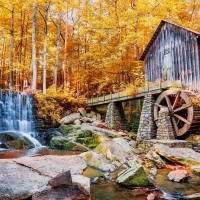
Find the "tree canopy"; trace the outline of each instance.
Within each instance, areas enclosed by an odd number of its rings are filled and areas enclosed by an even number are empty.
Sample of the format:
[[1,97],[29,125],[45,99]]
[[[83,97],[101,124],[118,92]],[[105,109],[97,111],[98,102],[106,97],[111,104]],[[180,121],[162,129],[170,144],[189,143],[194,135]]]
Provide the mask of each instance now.
[[199,22],[200,18],[200,2],[197,0],[183,1],[185,0],[68,0],[64,1],[58,0],[0,0],[0,88],[17,90],[21,91],[28,88],[39,89],[44,91],[49,87],[53,85],[56,91],[58,87],[68,88],[71,87],[75,88],[77,96],[84,95],[88,97],[92,95],[106,93],[111,91],[122,89],[124,84],[131,84],[138,86],[142,85],[144,79],[142,63],[138,59],[161,20],[166,19],[191,29],[200,31],[200,26]]

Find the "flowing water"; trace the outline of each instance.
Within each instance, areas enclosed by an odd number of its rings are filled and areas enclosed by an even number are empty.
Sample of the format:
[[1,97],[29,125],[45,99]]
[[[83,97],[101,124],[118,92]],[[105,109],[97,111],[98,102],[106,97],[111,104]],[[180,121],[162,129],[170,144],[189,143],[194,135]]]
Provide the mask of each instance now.
[[[21,93],[15,93],[10,91],[6,91],[0,90],[0,135],[9,131],[13,131],[14,133],[29,139],[35,146],[41,146],[39,142],[35,139],[36,134],[34,125],[33,114],[33,99],[31,96]],[[0,145],[2,141],[1,135],[0,138]]]

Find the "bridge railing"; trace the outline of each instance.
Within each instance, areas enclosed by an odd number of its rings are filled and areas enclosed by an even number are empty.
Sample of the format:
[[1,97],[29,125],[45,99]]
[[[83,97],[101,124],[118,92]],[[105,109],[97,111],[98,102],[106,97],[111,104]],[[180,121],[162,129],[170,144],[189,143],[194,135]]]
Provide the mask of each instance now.
[[115,93],[105,94],[101,96],[92,97],[88,99],[87,100],[87,104],[90,105],[95,105],[95,104],[107,102],[111,100],[112,100],[131,99],[140,95],[143,94],[147,93],[151,91],[161,90],[166,88],[173,87],[180,88],[181,86],[181,82],[180,80],[176,81],[172,81],[169,80],[165,81],[159,81],[151,83],[149,82],[143,87],[137,87],[130,91],[130,88],[125,90],[125,91]]

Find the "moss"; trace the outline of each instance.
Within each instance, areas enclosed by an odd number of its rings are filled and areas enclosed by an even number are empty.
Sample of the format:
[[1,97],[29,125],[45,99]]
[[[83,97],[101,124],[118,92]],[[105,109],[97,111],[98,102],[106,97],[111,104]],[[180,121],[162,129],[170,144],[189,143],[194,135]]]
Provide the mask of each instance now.
[[86,131],[81,131],[77,132],[78,134],[78,136],[76,137],[81,138],[92,137],[92,131],[90,130],[84,130]]
[[63,134],[67,135],[68,134],[72,132],[73,132],[73,126],[71,125],[61,125],[59,128]]

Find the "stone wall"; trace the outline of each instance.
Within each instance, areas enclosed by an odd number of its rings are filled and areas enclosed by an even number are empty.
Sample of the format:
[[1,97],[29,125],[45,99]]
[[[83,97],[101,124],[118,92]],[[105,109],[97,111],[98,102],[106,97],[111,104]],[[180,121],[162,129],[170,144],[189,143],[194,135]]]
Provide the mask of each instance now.
[[108,106],[108,107],[106,115],[105,122],[109,128],[111,128],[117,130],[121,129],[125,130],[127,127],[127,121],[126,121],[123,109],[122,104],[121,102],[113,102],[111,101]]
[[159,112],[158,124],[157,133],[157,139],[160,140],[164,140],[168,139],[172,140],[175,139],[174,135],[175,135],[172,125],[171,120],[169,115],[169,111],[167,107],[161,107],[160,111]]
[[140,118],[140,122],[137,134],[137,141],[148,140],[157,138],[156,137],[156,126],[154,121],[153,114],[154,101],[153,97],[151,93],[149,93],[145,96],[143,106]]

